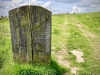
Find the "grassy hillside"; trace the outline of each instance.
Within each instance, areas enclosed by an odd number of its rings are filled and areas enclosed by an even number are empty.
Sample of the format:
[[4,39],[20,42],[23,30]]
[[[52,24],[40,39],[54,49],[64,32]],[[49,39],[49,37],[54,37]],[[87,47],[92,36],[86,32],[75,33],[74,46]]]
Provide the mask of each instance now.
[[[20,65],[13,62],[12,55],[11,44],[10,33],[9,22],[7,18],[0,20],[0,75],[37,75],[37,74],[44,75],[63,75],[63,73],[69,75],[74,75],[72,74],[81,75],[99,75],[100,73],[100,35],[100,12],[94,12],[94,13],[76,14],[71,14],[53,15],[52,18],[52,60],[51,64],[46,66],[42,65],[40,66],[32,66],[28,64],[24,65]],[[79,51],[83,53],[82,58],[85,60],[81,62],[79,62],[77,61],[78,55],[77,56],[72,53],[72,51]]]
[[0,20],[0,75],[64,75],[62,74],[66,72],[71,73],[68,71],[70,70],[61,66],[56,62],[54,57],[51,58],[53,58],[50,64],[48,65],[39,65],[35,66],[37,65],[25,64],[21,64],[23,65],[14,62],[13,59],[12,55],[13,55],[11,47],[11,38],[10,31],[10,27],[9,23],[8,18],[4,18]]
[[[69,15],[71,14],[65,15],[59,15],[53,16],[53,28],[52,45],[54,53],[55,55],[56,53],[56,57],[61,58],[63,59],[59,61],[63,66],[67,66],[63,64],[69,63],[68,64],[70,65],[66,65],[71,69],[73,69],[75,67],[78,72],[75,74],[80,75],[99,75],[100,73],[100,50],[99,52],[100,48],[100,12],[96,12],[98,13],[93,13],[79,14],[75,14]],[[84,60],[85,61],[80,63],[76,61],[77,56],[76,58],[75,54],[74,56],[71,51],[73,51],[74,50],[83,52],[83,56],[82,56]],[[59,57],[61,55],[64,57]],[[59,52],[62,51],[62,54]],[[67,52],[65,55],[65,51]],[[66,63],[64,62],[65,60],[66,62]],[[62,64],[61,62],[62,60]],[[57,54],[58,53],[60,54]]]

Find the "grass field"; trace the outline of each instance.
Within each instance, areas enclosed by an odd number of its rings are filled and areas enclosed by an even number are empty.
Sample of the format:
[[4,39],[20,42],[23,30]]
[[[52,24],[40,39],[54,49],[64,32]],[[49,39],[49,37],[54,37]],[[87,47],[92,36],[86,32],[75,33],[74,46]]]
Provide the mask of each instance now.
[[[100,35],[100,12],[90,12],[92,13],[76,14],[67,14],[53,15],[52,18],[52,56],[52,60],[51,64],[47,65],[36,66],[27,64],[20,65],[16,63],[13,62],[11,46],[10,28],[8,18],[4,18],[1,20],[0,21],[0,75],[65,75],[99,75],[100,73]],[[81,58],[83,58],[83,61],[78,62],[77,59],[80,54],[78,54],[76,55],[72,53],[72,51],[78,51],[82,53],[83,53]]]

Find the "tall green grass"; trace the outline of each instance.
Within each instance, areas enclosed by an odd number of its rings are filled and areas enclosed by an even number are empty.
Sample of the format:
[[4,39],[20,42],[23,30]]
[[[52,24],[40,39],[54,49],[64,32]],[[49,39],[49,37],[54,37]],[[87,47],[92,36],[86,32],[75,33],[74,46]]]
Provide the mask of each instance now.
[[[73,14],[59,15],[53,16],[53,26],[56,30],[56,34],[53,29],[53,34],[51,35],[53,35],[52,39],[53,43],[52,46],[55,47],[54,51],[59,51],[63,49],[66,49],[67,53],[68,51],[68,56],[64,59],[70,61],[70,66],[73,67],[78,67],[80,69],[77,74],[80,75],[98,75],[100,74],[99,69],[100,71],[100,56],[99,58],[100,50],[99,52],[100,48],[100,19],[100,12],[95,12],[93,13],[77,14]],[[76,57],[70,52],[73,50],[78,50],[83,52],[84,53],[83,57],[85,61],[81,63],[76,62]],[[80,24],[84,26],[83,30],[89,31],[86,33],[85,31],[83,32],[78,28],[76,24]],[[94,35],[94,37],[87,37],[83,35],[83,33],[87,35],[87,36],[91,36],[86,34],[88,33],[88,32]],[[58,20],[56,19],[59,18]],[[61,22],[56,22],[59,21]],[[59,17],[60,15],[60,19]]]
[[89,13],[76,15],[77,18],[80,22],[89,27],[90,31],[94,32],[99,35],[100,33],[100,12],[95,12],[93,13]]
[[46,65],[39,65],[25,64],[20,64],[16,63],[13,61],[13,57],[12,54],[13,56],[11,45],[10,30],[8,18],[2,18],[4,19],[0,20],[0,75],[63,75],[63,73],[69,71],[69,69],[64,68],[57,63],[53,57],[52,60],[50,64]]
[[[87,55],[86,59],[87,57],[85,64],[82,66],[87,65],[85,66],[83,72],[78,73],[81,74],[85,74],[84,70],[85,71],[86,69],[88,71],[88,75],[92,75],[90,74],[95,75],[99,75],[100,73],[100,66],[99,68],[100,64],[100,55],[99,57],[100,51],[99,52],[100,48],[99,45],[100,47],[100,12],[91,12],[93,13],[89,13],[77,15],[73,16],[76,17],[79,21],[79,22],[87,27],[88,27],[89,31],[94,34],[95,37],[93,38],[87,38],[88,42],[90,42],[89,46],[90,45],[91,46],[86,49],[90,49],[90,50],[89,54],[86,54],[90,56],[89,58]],[[88,50],[86,50],[85,54],[88,53]]]
[[[66,25],[64,25],[65,20],[66,16],[62,14],[62,15],[55,15],[52,17],[52,47],[54,47],[53,51],[59,51],[62,50],[64,44],[65,45],[66,38],[67,38],[66,35],[63,35],[67,33],[65,32],[66,30],[65,28],[66,28]],[[65,33],[63,34],[63,33]],[[63,44],[61,45],[61,44]],[[64,46],[65,47],[65,46]]]
[[[67,21],[69,21],[68,26],[70,27],[69,30],[70,36],[68,37],[67,44],[69,56],[68,55],[69,58],[67,59],[71,62],[71,66],[74,67],[75,66],[80,68],[78,75],[91,75],[92,73],[91,69],[90,68],[92,64],[90,66],[90,63],[94,62],[92,55],[93,53],[93,49],[91,45],[89,39],[88,41],[88,37],[87,39],[86,37],[82,35],[82,33],[78,28],[76,25],[75,21],[71,20],[72,19],[74,18],[74,15],[70,16],[72,15],[68,16],[70,15],[67,16],[69,20]],[[75,57],[71,52],[73,50],[78,50],[83,52],[84,54],[83,58],[85,58],[85,61],[81,63],[76,62],[76,58]]]
[[[99,75],[100,73],[100,56],[99,58],[100,52],[100,32],[100,12],[97,12],[95,13],[76,14],[69,14],[53,15],[52,20],[52,47],[53,47],[52,51],[56,53],[57,52],[64,49],[68,52],[68,54],[66,58],[63,60],[67,60],[70,62],[70,66],[73,67],[77,67],[79,68],[78,75]],[[2,18],[4,19],[0,20],[0,75],[40,75],[62,75],[67,72],[68,75],[71,75],[70,70],[70,69],[64,67],[57,63],[56,56],[57,55],[52,54],[52,60],[50,64],[46,65],[39,65],[23,64],[19,64],[14,62],[13,59],[12,54],[13,56],[11,45],[10,30],[8,18]],[[85,27],[87,27],[89,32],[93,33],[96,36],[93,38],[84,36],[83,33],[85,32],[81,32],[79,28],[77,27],[77,23],[81,24]],[[85,61],[81,63],[76,62],[76,57],[70,52],[73,50],[78,50],[83,52],[84,53],[83,57]],[[72,20],[75,19],[77,20]],[[56,57],[53,57],[54,56]]]

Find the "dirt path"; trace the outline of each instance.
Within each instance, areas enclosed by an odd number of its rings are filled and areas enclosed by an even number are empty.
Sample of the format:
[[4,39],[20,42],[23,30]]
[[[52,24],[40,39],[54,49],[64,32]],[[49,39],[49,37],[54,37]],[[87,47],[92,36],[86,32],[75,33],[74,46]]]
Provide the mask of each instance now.
[[[100,48],[100,42],[98,36],[92,32],[91,32],[87,26],[82,24],[83,23],[80,23],[78,19],[73,16],[69,16],[71,17],[66,17],[64,23],[61,25],[59,26],[62,28],[60,28],[62,31],[60,39],[62,37],[66,39],[62,40],[61,39],[61,44],[62,42],[61,47],[62,49],[56,52],[54,51],[51,53],[55,55],[57,59],[59,64],[68,68],[71,70],[71,74],[74,75],[78,75],[77,72],[79,69],[80,71],[80,68],[75,66],[73,67],[72,68],[71,63],[72,62],[68,61],[68,55],[69,55],[67,51],[67,46],[66,48],[67,41],[68,39],[66,38],[70,36],[70,30],[69,32],[70,26],[68,25],[69,23],[69,21],[71,21],[70,24],[74,24],[81,33],[83,36],[84,37],[89,40],[88,41],[88,42],[91,46],[91,48],[92,46],[95,52],[94,53],[95,55],[96,53],[95,58],[99,58],[100,56],[100,50],[99,52]],[[81,63],[86,61],[83,59],[87,59],[82,57],[83,55],[84,57],[84,52],[83,54],[82,50],[78,49],[80,50],[73,50],[69,51],[75,56],[76,56],[76,62]],[[55,47],[52,47],[52,49],[55,49]],[[66,74],[68,73],[64,74],[64,75],[68,75]],[[99,41],[94,41],[97,40]],[[66,36],[63,36],[64,35]]]
[[[58,63],[62,65],[62,66],[66,66],[66,67],[70,68],[70,62],[67,60],[64,59],[67,58],[68,54],[66,48],[65,44],[66,46],[66,40],[62,40],[63,44],[62,43],[63,46],[62,47],[63,49],[56,52],[52,52],[52,54],[54,54],[58,60]],[[61,34],[61,36],[66,35],[62,38],[65,38],[70,35],[67,33],[66,32],[68,28],[66,25],[67,25],[67,20],[66,18],[64,24],[60,25],[62,30],[62,32],[65,32]],[[55,49],[55,47],[52,47],[52,49]]]
[[84,58],[82,58],[83,54],[83,52],[76,50],[72,50],[72,52],[71,50],[72,54],[76,56],[76,61],[79,62],[84,62]]
[[80,23],[75,17],[71,17],[72,19],[72,20],[81,32],[82,32],[83,36],[87,37],[88,38],[96,38],[96,35],[94,33],[90,32],[88,27]]
[[[71,68],[70,63],[67,59],[68,55],[66,45],[66,41],[68,40],[64,40],[63,43],[63,49],[59,51],[55,52],[52,52],[52,54],[54,54],[58,60],[58,63],[63,66],[70,68],[71,72],[73,75],[77,75],[77,70],[79,70],[79,68],[77,67],[72,67]],[[68,22],[68,18],[66,18],[64,24],[61,25],[62,31],[65,33],[62,33],[62,37],[64,35],[66,36],[62,38],[65,38],[69,36],[70,36],[70,32],[66,30],[70,29],[69,28],[68,24],[67,26]],[[73,50],[72,53],[77,57],[76,61],[79,62],[84,62],[84,59],[80,56],[83,56],[83,52],[77,51],[78,50]],[[52,49],[55,49],[55,47],[52,47]],[[66,75],[68,74],[63,74]],[[77,54],[78,54],[78,55],[77,56]]]
[[[70,62],[67,60],[63,58],[67,58],[68,55],[67,50],[63,49],[64,50],[61,50],[56,53],[54,53],[57,59],[58,59],[58,63],[63,66],[70,68],[72,74],[77,75],[77,70],[79,70],[79,68],[77,67],[72,67],[70,66]],[[78,57],[77,61],[78,60],[78,61],[82,61],[82,59],[78,59],[81,58],[81,57],[77,55]],[[66,75],[67,75],[67,73],[63,74]],[[76,52],[78,51],[74,51]],[[75,54],[76,54],[77,53],[75,53]]]
[[90,43],[94,50],[94,54],[95,56],[94,57],[98,58],[99,62],[100,60],[99,56],[100,58],[100,37],[99,39],[100,36],[99,36],[94,33],[90,31],[88,27],[82,24],[74,17],[72,17],[72,21],[73,20],[75,24],[82,33],[84,37],[85,35],[86,39],[87,37],[89,42]]

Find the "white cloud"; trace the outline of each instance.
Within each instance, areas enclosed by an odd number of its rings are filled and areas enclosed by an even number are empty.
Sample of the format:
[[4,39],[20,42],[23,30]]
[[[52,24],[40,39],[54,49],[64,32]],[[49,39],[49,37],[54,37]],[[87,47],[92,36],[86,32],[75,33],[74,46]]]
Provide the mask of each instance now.
[[100,5],[100,0],[52,0],[44,2],[43,2],[40,0],[15,0],[9,1],[11,0],[7,1],[9,0],[4,1],[6,0],[0,0],[0,15],[7,15],[8,11],[14,8],[18,8],[17,7],[30,4],[31,5],[36,5],[41,6],[50,10],[51,11],[53,11],[51,12],[55,14],[58,13],[56,14],[61,13],[68,13],[66,12],[70,13],[71,11],[71,13],[76,12],[76,13],[87,12],[96,11],[100,11],[100,7],[99,9]]
[[47,7],[52,5],[52,2],[50,1],[47,2],[43,4],[45,5],[41,5],[44,7]]
[[50,1],[49,1],[45,3],[41,6],[43,7],[49,9],[47,10],[52,10],[53,3]]
[[75,5],[72,9],[71,13],[77,12],[76,13],[82,12],[81,11],[82,9],[76,6]]
[[72,7],[72,9],[71,13],[75,12],[78,13],[91,12],[100,11],[100,7],[99,9],[100,5],[100,0],[81,0],[81,1],[76,4],[76,5]]
[[98,7],[99,4],[100,6],[100,0],[81,0],[83,1],[79,2],[77,6],[80,7],[88,7],[86,8],[90,7],[94,7],[92,6],[97,7]]
[[[74,3],[80,1],[80,0],[55,0],[55,1],[59,2],[58,1],[60,2],[69,3]],[[53,1],[54,1],[54,0],[53,0]]]
[[19,7],[25,5],[35,5],[42,6],[46,8],[51,10],[52,3],[53,2],[49,1],[45,3],[41,1],[33,0],[14,0],[10,1],[0,1],[0,10],[3,10],[1,11],[0,11],[0,15],[7,15],[9,10]]
[[13,3],[19,3],[23,1],[24,0],[12,0]]
[[43,4],[43,2],[35,0],[27,0],[29,1],[29,5],[39,5]]

